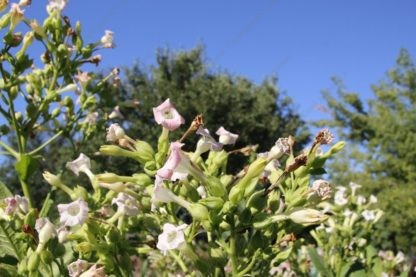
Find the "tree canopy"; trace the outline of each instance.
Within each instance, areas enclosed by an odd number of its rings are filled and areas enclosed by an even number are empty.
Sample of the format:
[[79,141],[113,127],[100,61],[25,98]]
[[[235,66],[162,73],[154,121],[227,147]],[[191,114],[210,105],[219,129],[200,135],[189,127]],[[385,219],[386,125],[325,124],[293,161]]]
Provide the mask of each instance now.
[[[265,151],[271,147],[279,137],[292,135],[297,137],[297,150],[305,145],[309,137],[305,123],[296,110],[290,97],[283,94],[277,89],[276,78],[266,78],[260,85],[242,76],[234,76],[226,72],[211,70],[204,58],[204,51],[201,46],[188,51],[173,52],[165,49],[158,51],[155,65],[151,66],[137,64],[123,70],[121,86],[115,89],[112,83],[106,84],[108,89],[101,92],[97,105],[100,119],[90,132],[88,137],[76,135],[70,138],[62,138],[46,149],[45,156],[51,158],[43,160],[41,166],[44,170],[61,171],[64,178],[71,178],[71,174],[66,174],[65,165],[71,152],[74,160],[81,151],[93,159],[96,170],[114,171],[120,174],[131,174],[137,170],[137,165],[130,160],[118,158],[106,158],[94,155],[100,145],[105,144],[105,127],[112,122],[117,122],[125,128],[127,134],[149,142],[159,135],[160,127],[155,123],[152,108],[157,106],[168,97],[187,122],[171,135],[178,139],[186,130],[196,115],[202,114],[205,124],[212,134],[221,126],[239,135],[235,148],[257,144],[261,144],[259,151]],[[123,117],[109,120],[108,116],[117,105]],[[33,177],[34,186],[40,188],[45,185],[39,173],[37,177]],[[186,141],[186,148],[191,149],[194,145],[197,135]],[[237,155],[231,162],[231,168],[238,168],[239,160]],[[14,177],[8,174],[4,181],[8,183],[14,182]],[[10,172],[10,164],[4,164],[2,172]]]
[[348,92],[339,81],[337,95],[326,92],[325,96],[331,113],[331,119],[318,122],[318,125],[332,126],[338,128],[342,137],[352,142],[348,148],[348,153],[345,153],[344,159],[339,159],[334,165],[335,172],[332,177],[342,184],[350,181],[361,183],[368,192],[376,194],[379,198],[379,205],[385,211],[386,215],[378,234],[380,243],[384,247],[394,247],[398,249],[410,251],[412,245],[416,245],[416,213],[414,209],[416,202],[414,196],[416,192],[416,137],[416,70],[409,53],[402,49],[397,59],[397,65],[387,73],[387,77],[372,87],[374,97],[366,101],[362,100],[358,93]]

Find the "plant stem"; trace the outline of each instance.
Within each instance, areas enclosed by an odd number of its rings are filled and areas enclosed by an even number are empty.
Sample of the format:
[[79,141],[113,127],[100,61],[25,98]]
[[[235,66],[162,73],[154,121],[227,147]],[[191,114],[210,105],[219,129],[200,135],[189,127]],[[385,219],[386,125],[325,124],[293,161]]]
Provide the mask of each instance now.
[[63,132],[63,130],[61,130],[53,136],[40,146],[35,149],[28,154],[30,155],[34,155],[36,154],[49,144],[54,140],[60,136]]
[[187,272],[187,268],[185,264],[178,254],[177,255],[174,251],[170,250],[169,251],[169,252],[173,257],[178,264],[181,268],[181,269],[184,273]]
[[0,140],[0,146],[4,148],[8,153],[16,158],[18,158],[18,153],[13,149],[9,146]]
[[33,198],[32,200],[32,195],[31,195],[29,187],[27,183],[19,177],[19,178],[21,185],[22,190],[24,195],[28,200],[28,203],[30,208],[34,207]]
[[231,230],[230,238],[229,242],[230,244],[229,249],[229,253],[231,257],[232,276],[237,276],[238,272],[238,263],[236,249],[235,227],[234,224],[234,219],[233,217],[232,222],[230,222]]

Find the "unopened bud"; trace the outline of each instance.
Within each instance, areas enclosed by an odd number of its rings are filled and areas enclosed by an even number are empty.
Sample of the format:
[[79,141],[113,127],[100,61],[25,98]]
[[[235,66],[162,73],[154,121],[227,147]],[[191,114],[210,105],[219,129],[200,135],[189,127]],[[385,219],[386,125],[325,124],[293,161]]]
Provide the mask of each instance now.
[[289,219],[298,224],[300,224],[306,226],[317,224],[319,224],[327,220],[328,216],[324,214],[320,211],[313,209],[312,209],[306,208],[308,209],[303,209],[293,212],[289,215]]

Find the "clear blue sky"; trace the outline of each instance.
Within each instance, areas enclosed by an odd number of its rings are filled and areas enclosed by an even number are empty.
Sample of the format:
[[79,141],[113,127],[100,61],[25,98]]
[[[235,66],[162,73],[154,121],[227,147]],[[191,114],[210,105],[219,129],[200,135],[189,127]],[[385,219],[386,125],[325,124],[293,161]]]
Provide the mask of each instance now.
[[[318,119],[324,116],[315,107],[324,104],[321,94],[322,89],[334,89],[329,77],[337,76],[343,79],[348,89],[358,92],[367,97],[371,94],[370,85],[382,79],[386,71],[393,66],[400,48],[407,48],[416,59],[416,0],[369,0],[365,1],[353,0],[344,1],[324,0],[307,1],[287,0],[250,1],[246,0],[206,1],[186,0],[166,1],[121,0],[115,1],[93,0],[70,0],[64,14],[68,15],[74,23],[81,20],[86,41],[93,41],[100,39],[105,29],[114,30],[117,47],[113,50],[103,50],[103,68],[133,64],[137,59],[146,64],[154,63],[156,48],[167,46],[172,49],[189,49],[201,43],[205,44],[207,57],[214,68],[225,70],[233,74],[243,75],[254,81],[259,82],[267,76],[275,74],[279,79],[278,86],[294,99],[299,111],[307,119]],[[45,9],[41,1],[33,1],[33,5],[26,14],[38,16],[45,13]]]

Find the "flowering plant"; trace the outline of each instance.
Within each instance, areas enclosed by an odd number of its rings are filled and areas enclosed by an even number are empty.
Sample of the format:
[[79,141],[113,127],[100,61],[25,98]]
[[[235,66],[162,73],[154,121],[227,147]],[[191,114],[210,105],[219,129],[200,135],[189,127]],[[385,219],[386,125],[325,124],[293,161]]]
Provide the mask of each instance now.
[[[153,109],[154,122],[162,127],[155,148],[151,143],[129,136],[121,124],[111,122],[124,117],[117,105],[110,114],[101,115],[95,110],[96,94],[107,80],[119,85],[118,70],[113,70],[104,80],[94,81],[92,75],[80,70],[87,63],[98,64],[102,56],[92,54],[98,49],[114,47],[114,33],[108,30],[97,43],[84,44],[79,23],[74,26],[61,14],[68,1],[62,0],[50,0],[47,9],[49,15],[42,24],[24,17],[24,9],[30,1],[15,2],[7,12],[8,1],[0,1],[0,27],[5,33],[0,65],[2,97],[1,114],[11,128],[2,128],[7,132],[15,132],[17,150],[1,140],[0,145],[5,153],[15,158],[17,171],[24,196],[13,195],[5,184],[0,184],[0,276],[123,276],[181,274],[204,276],[234,276],[278,274],[284,275],[296,264],[293,260],[308,244],[315,243],[327,252],[321,230],[333,226],[339,214],[326,201],[331,198],[333,188],[327,181],[314,179],[323,173],[326,160],[343,148],[344,142],[335,143],[324,154],[319,147],[332,143],[333,136],[326,128],[318,132],[310,148],[298,153],[294,151],[295,137],[278,138],[268,152],[256,153],[256,145],[237,149],[233,147],[239,136],[220,125],[216,133],[218,140],[204,125],[202,116],[196,116],[179,140],[173,141],[169,138],[185,121],[169,98]],[[99,147],[99,155],[125,158],[137,161],[138,171],[128,177],[109,172],[94,173],[90,158],[81,152],[75,160],[67,162],[66,169],[76,176],[85,175],[89,184],[78,185],[65,183],[56,172],[43,172],[45,186],[50,186],[47,198],[35,202],[29,185],[31,176],[36,170],[43,149],[61,136],[76,133],[88,137],[95,129],[95,122],[100,115],[108,126],[106,137],[108,144]],[[36,68],[26,51],[35,39],[44,47],[40,68]],[[246,155],[247,165],[235,174],[228,171],[227,165],[230,155]],[[367,221],[376,221],[379,215],[372,210],[362,209],[359,214]],[[47,137],[42,144],[32,147],[29,141],[32,136]],[[334,198],[340,207],[348,203],[338,189]],[[25,115],[16,111],[16,98],[25,103]],[[195,146],[187,145],[190,152],[183,149],[193,135],[200,138]],[[29,28],[24,36],[16,32],[23,22]],[[358,252],[345,252],[342,257],[361,256],[361,247]],[[66,196],[63,202],[55,200],[58,192]],[[338,257],[334,256],[335,262],[328,265],[338,267]],[[79,100],[74,101],[74,95],[63,95],[74,91]]]

